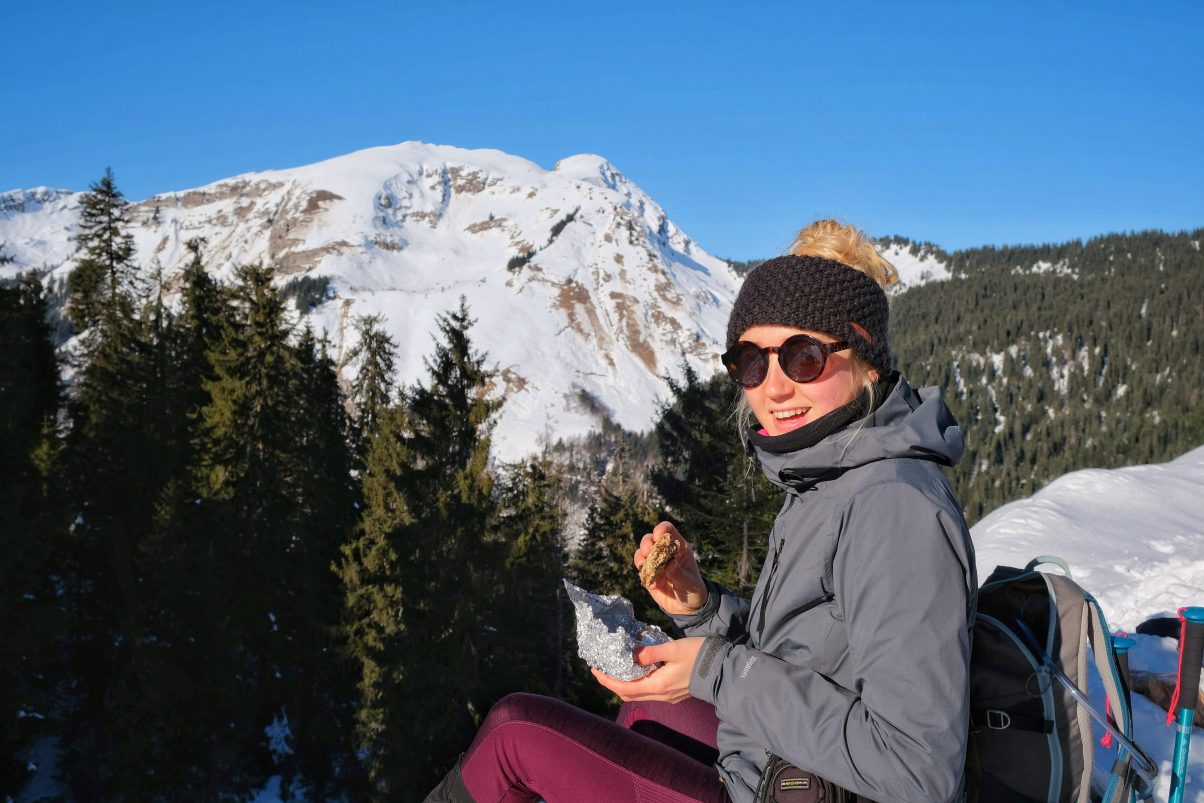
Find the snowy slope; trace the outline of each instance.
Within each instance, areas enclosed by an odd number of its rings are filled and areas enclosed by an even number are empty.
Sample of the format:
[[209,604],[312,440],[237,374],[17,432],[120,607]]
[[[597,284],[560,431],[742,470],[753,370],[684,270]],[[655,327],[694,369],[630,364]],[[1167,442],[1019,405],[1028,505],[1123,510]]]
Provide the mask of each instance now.
[[43,273],[64,264],[74,252],[75,246],[71,239],[79,214],[79,202],[78,193],[44,187],[0,193],[0,244],[4,245],[3,255],[14,259],[13,263],[0,266],[0,278],[6,278],[23,271],[33,269]]
[[998,564],[1022,566],[1037,554],[1055,554],[1068,561],[1076,579],[1096,596],[1113,627],[1130,630],[1150,616],[1173,611],[1184,605],[1204,604],[1204,446],[1165,464],[1135,466],[1110,470],[1093,469],[1067,473],[1027,499],[1004,505],[981,520],[972,530],[981,580]]
[[[1130,632],[1141,622],[1155,615],[1171,615],[1183,605],[1204,605],[1204,450],[1202,446],[1169,463],[1108,470],[1083,470],[1064,475],[1027,499],[1011,503],[992,512],[972,529],[981,581],[998,565],[1023,566],[1036,555],[1054,554],[1068,561],[1075,579],[1098,598],[1112,629]],[[1164,726],[1165,712],[1139,695],[1134,700],[1134,724],[1138,742],[1162,765],[1154,800],[1167,800],[1175,729]],[[1176,665],[1175,641],[1138,635],[1139,646],[1129,657],[1132,669],[1174,673]],[[1204,803],[1204,729],[1195,729],[1186,799]],[[1097,759],[1110,766],[1109,753],[1097,745]]]
[[[352,345],[354,316],[380,313],[400,347],[399,372],[404,383],[421,379],[436,314],[454,308],[463,294],[476,320],[475,340],[502,372],[498,389],[508,394],[495,439],[497,457],[512,458],[538,449],[541,438],[578,435],[597,425],[577,400],[582,390],[598,401],[626,428],[647,429],[667,391],[663,375],[678,372],[683,357],[705,377],[715,371],[727,314],[740,282],[725,263],[698,247],[649,196],[600,156],[582,155],[564,159],[551,170],[496,150],[470,150],[410,142],[365,150],[304,167],[239,176],[195,189],[158,195],[132,206],[130,214],[138,259],[145,268],[162,265],[169,292],[188,255],[184,244],[196,235],[207,238],[207,265],[220,277],[229,278],[235,265],[261,261],[275,265],[283,281],[305,274],[331,276],[332,298],[310,315],[315,327],[328,333],[339,357]],[[79,215],[79,194],[41,188],[0,194],[0,241],[16,263],[0,268],[0,277],[31,268],[63,277],[73,267],[71,235]],[[530,255],[526,263],[508,270],[511,259]]]
[[916,245],[906,246],[897,243],[893,243],[880,250],[881,254],[897,269],[900,281],[892,287],[893,294],[897,294],[916,286],[934,281],[941,281],[949,278],[951,273],[949,268],[931,249]]

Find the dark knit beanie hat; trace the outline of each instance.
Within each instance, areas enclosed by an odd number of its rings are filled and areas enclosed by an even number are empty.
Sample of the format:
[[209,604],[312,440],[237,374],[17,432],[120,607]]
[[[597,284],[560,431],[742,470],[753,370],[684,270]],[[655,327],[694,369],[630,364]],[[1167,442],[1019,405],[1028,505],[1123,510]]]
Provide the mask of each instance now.
[[[853,351],[869,365],[884,374],[892,368],[888,328],[888,305],[885,292],[873,278],[840,262],[813,256],[783,256],[763,262],[747,275],[736,299],[727,327],[727,348],[731,348],[748,329],[757,325],[780,325],[822,332],[849,343]],[[859,332],[857,326],[869,335],[868,339]]]

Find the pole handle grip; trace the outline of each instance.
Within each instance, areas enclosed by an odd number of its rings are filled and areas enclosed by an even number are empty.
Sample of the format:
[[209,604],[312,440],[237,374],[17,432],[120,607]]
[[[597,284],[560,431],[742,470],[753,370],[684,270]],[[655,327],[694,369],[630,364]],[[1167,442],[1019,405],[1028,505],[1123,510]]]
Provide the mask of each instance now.
[[1180,685],[1178,710],[1195,710],[1198,700],[1201,671],[1201,663],[1204,658],[1204,608],[1188,608],[1185,612],[1185,626],[1183,640],[1180,651]]

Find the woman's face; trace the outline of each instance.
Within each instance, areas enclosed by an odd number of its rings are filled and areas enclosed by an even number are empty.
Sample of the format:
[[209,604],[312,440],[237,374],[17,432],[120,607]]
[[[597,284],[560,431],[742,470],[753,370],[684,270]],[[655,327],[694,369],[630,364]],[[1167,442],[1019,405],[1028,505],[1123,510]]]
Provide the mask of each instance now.
[[[745,397],[759,422],[769,435],[780,435],[795,430],[852,401],[863,388],[852,367],[850,349],[834,352],[828,357],[822,374],[815,381],[804,384],[797,383],[787,377],[778,364],[777,354],[770,354],[767,378],[757,387],[744,389]],[[824,342],[833,342],[837,339],[823,333],[791,327],[758,325],[748,329],[740,339],[764,347],[779,346],[789,337],[805,333]]]

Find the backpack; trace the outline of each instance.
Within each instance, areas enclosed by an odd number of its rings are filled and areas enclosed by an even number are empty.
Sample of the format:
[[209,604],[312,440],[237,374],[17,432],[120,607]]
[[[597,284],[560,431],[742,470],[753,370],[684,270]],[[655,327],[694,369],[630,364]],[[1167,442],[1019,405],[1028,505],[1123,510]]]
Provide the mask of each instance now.
[[[972,635],[970,708],[971,718],[966,770],[966,800],[970,803],[1021,803],[1029,801],[1086,803],[1094,798],[1108,803],[1128,803],[1134,796],[1149,797],[1157,767],[1133,741],[1127,682],[1121,672],[1103,613],[1095,599],[1071,578],[1069,568],[1059,559],[1041,555],[1022,570],[999,566],[981,587]],[[1092,718],[1101,724],[1118,743],[1117,761],[1110,769],[1093,767]],[[1110,717],[1092,708],[1086,695],[1089,647],[1105,691]],[[1063,568],[1065,575],[1036,571],[1036,567],[1049,562]],[[1093,798],[1092,777],[1097,776]]]

